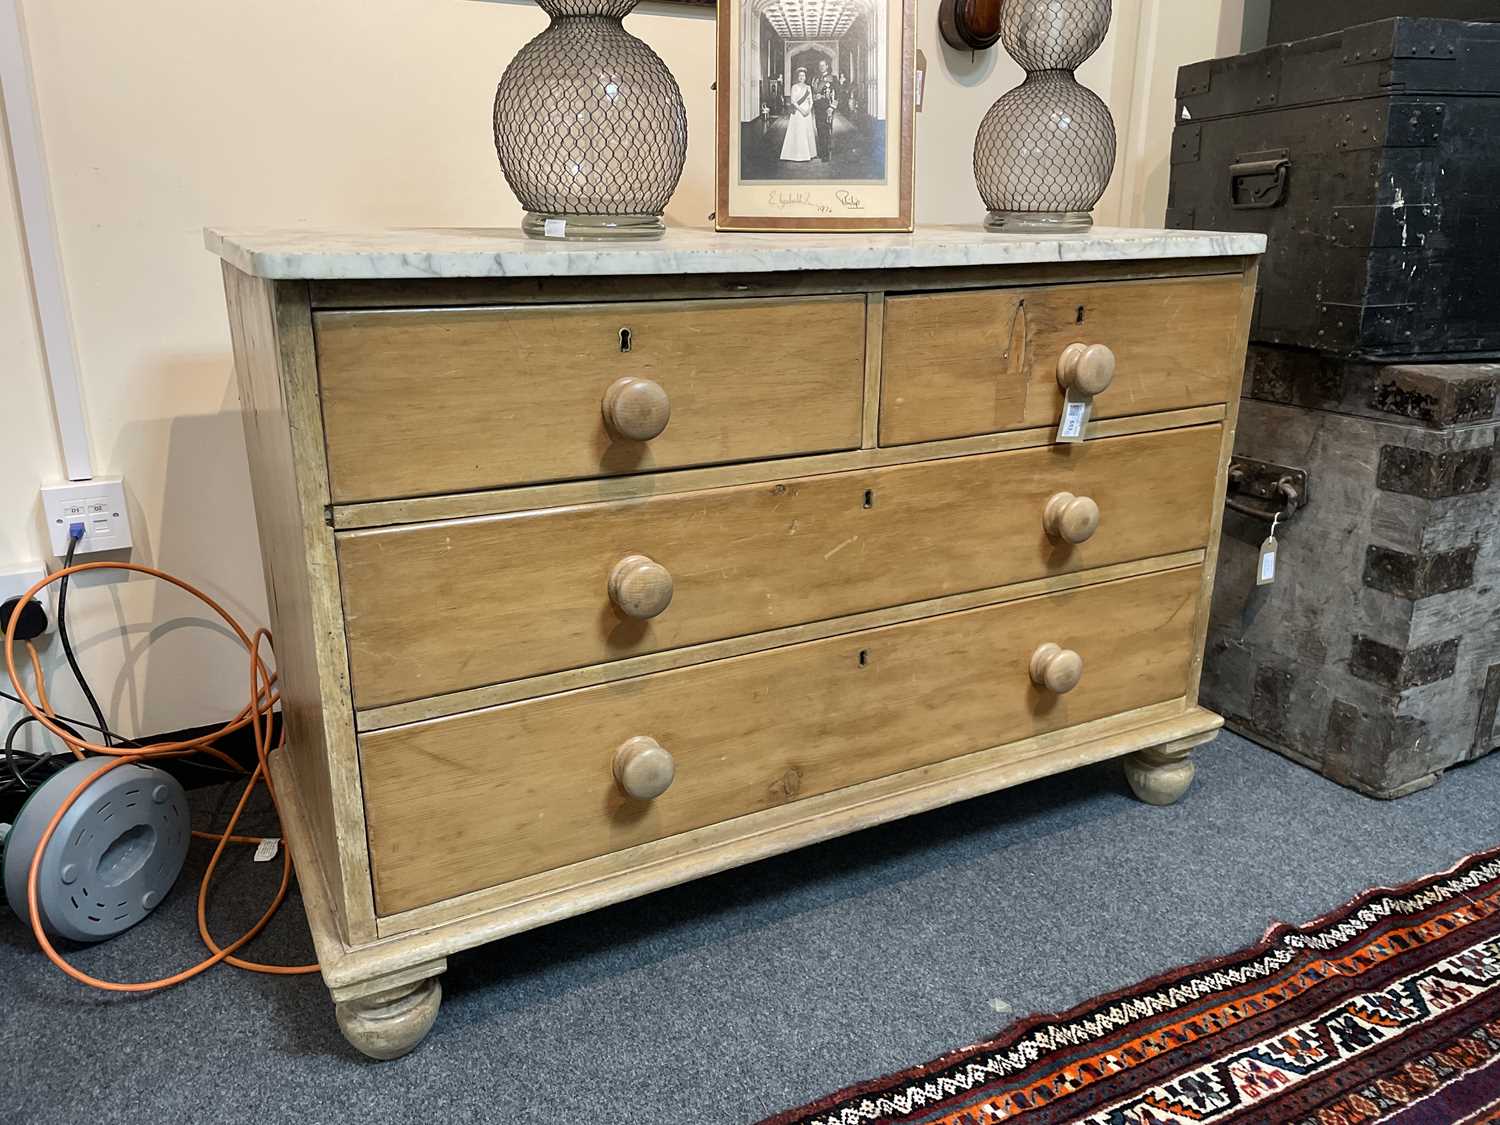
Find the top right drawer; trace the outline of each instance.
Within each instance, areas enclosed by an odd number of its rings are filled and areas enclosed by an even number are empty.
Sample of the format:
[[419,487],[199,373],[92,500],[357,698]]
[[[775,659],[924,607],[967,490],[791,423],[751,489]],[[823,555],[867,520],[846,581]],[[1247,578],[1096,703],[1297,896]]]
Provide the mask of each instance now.
[[1233,275],[888,296],[883,321],[880,444],[898,445],[1058,424],[1065,395],[1057,377],[1061,358],[1070,345],[1104,345],[1114,357],[1114,375],[1107,388],[1094,397],[1094,417],[1117,417],[1227,402],[1232,378],[1242,370],[1245,343],[1240,318],[1243,276]]

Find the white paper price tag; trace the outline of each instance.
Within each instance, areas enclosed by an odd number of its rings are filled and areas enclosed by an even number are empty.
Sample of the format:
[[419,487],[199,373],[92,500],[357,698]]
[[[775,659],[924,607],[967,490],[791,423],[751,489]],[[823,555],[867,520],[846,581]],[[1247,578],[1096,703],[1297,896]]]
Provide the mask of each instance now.
[[280,845],[280,838],[265,838],[257,846],[253,856],[254,862],[266,862],[274,858],[278,853]]
[[544,219],[544,238],[566,238],[566,220],[556,218]]
[[1262,545],[1259,554],[1256,585],[1261,586],[1270,585],[1275,581],[1277,566],[1277,541],[1273,538],[1268,538]]
[[1086,431],[1092,410],[1092,400],[1088,398],[1075,398],[1071,390],[1065,399],[1061,418],[1056,440],[1060,443],[1077,443],[1085,440]]
[[1273,517],[1270,533],[1261,546],[1257,563],[1256,586],[1267,586],[1275,581],[1277,573],[1277,562],[1278,542],[1276,538],[1276,532],[1282,517],[1279,513]]

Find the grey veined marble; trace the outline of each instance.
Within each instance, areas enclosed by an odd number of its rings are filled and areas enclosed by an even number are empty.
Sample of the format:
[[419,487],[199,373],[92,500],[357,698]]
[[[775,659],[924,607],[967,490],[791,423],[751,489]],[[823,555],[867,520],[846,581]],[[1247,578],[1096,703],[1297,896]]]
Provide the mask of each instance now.
[[909,234],[829,234],[723,233],[674,227],[657,243],[626,245],[584,244],[528,239],[515,230],[424,228],[379,230],[255,229],[206,229],[206,247],[246,274],[272,279],[369,279],[594,276],[745,273],[854,269],[887,269],[1205,257],[1258,254],[1266,248],[1264,235],[1244,233],[1097,228],[1078,235],[1011,235],[986,232],[978,226],[924,226]]

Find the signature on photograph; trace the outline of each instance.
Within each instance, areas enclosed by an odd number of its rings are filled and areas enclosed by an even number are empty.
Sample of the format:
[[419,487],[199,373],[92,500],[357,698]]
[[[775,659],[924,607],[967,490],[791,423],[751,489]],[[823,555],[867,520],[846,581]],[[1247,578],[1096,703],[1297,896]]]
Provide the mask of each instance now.
[[829,214],[833,209],[827,204],[813,200],[810,192],[790,192],[773,189],[768,196],[768,207],[779,210],[810,209],[818,213]]

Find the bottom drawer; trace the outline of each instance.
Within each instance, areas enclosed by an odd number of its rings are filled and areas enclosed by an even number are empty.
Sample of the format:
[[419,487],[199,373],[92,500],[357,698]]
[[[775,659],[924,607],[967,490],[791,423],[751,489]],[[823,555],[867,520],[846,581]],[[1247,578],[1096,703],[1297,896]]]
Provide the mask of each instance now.
[[[1196,566],[831,638],[363,735],[359,742],[377,912],[390,914],[832,790],[1182,696],[1187,689],[1202,571]],[[1030,669],[1037,649],[1050,643],[1082,656],[1083,676],[1066,695],[1034,685]],[[615,777],[618,751],[633,739],[630,784],[663,781],[665,760],[647,739],[672,756],[670,787],[652,800],[628,797]],[[1053,664],[1054,676],[1069,673],[1067,657]]]

